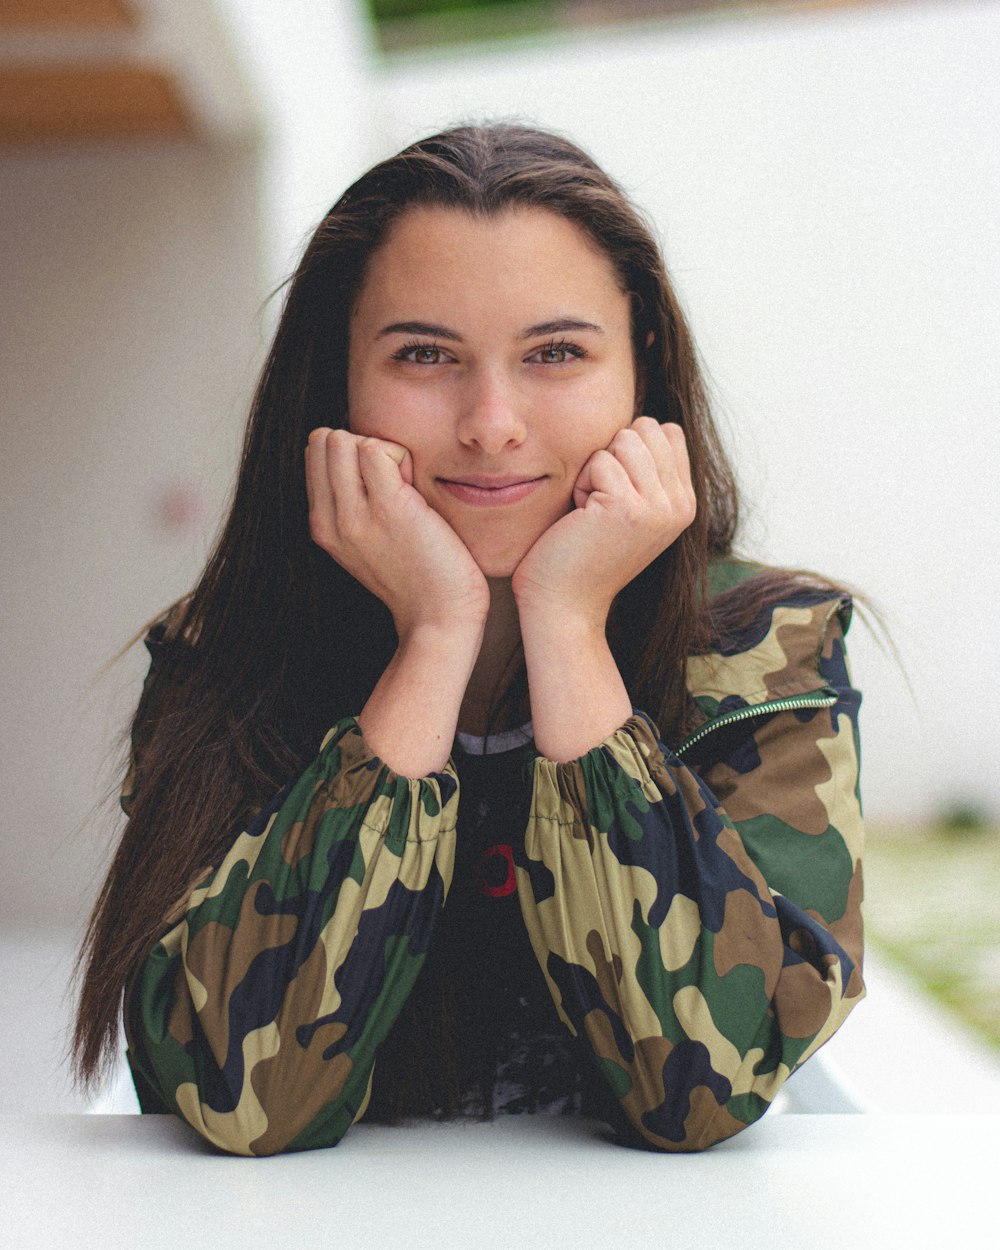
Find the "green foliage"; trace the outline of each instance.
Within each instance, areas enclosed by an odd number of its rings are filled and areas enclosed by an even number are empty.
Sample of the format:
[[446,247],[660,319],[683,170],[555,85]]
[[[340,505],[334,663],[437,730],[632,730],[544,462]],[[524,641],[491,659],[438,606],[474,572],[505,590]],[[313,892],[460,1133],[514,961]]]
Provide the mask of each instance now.
[[980,834],[991,826],[989,815],[983,807],[973,802],[963,801],[956,801],[943,808],[935,823],[942,832],[953,835]]
[[472,10],[510,5],[518,0],[369,0],[369,6],[376,21],[402,19],[443,13],[459,10]]

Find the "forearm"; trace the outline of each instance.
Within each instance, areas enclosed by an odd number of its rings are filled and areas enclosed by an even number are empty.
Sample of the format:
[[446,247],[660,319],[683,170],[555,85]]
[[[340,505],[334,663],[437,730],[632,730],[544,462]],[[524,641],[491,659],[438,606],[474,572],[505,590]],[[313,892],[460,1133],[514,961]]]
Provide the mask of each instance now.
[[632,711],[630,698],[607,642],[603,619],[581,618],[521,605],[520,612],[522,636],[528,679],[535,744],[540,754],[553,761],[564,762],[576,759],[606,739],[626,722]]
[[415,627],[402,637],[395,655],[380,678],[358,719],[366,740],[373,752],[392,770],[411,779],[442,771],[451,753],[461,704],[482,640],[482,626],[466,626],[458,629],[427,625]]

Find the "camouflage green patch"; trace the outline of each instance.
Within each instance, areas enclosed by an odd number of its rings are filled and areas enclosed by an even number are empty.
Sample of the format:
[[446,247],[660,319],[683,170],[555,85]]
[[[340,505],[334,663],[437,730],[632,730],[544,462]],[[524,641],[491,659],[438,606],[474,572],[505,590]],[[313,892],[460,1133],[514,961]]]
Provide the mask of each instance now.
[[771,889],[795,902],[802,910],[815,911],[829,923],[842,918],[848,900],[846,889],[854,870],[854,862],[840,833],[832,825],[821,835],[805,834],[785,824],[771,814],[739,822],[738,829],[748,851],[761,870]]

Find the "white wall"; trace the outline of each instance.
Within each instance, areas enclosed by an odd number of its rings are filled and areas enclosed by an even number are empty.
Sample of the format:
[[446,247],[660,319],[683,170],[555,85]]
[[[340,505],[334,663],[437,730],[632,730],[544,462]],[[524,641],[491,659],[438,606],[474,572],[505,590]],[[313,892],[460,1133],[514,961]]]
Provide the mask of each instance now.
[[396,58],[383,70],[385,151],[456,120],[511,116],[563,130],[587,147],[654,217],[698,337],[749,503],[744,546],[772,560],[820,569],[863,588],[884,610],[916,696],[862,628],[852,633],[854,666],[864,685],[866,809],[876,818],[906,819],[963,796],[1000,806],[1000,769],[982,709],[1000,683],[1000,652],[990,636],[999,610],[997,476],[1000,448],[997,420],[1000,228],[1000,7],[958,0],[655,25],[495,49]]
[[296,265],[304,243],[333,201],[370,163],[374,108],[369,74],[375,41],[361,0],[216,0],[212,0],[229,26],[234,45],[259,94],[265,137],[261,185],[265,208],[264,260],[273,283],[281,281]]
[[[5,642],[0,654],[3,779],[0,893],[4,921],[71,920],[93,893],[94,845],[89,809],[98,793],[95,777],[106,753],[110,726],[122,714],[117,688],[131,701],[142,660],[137,653],[95,685],[99,669],[158,607],[185,590],[199,565],[228,485],[253,364],[261,349],[261,278],[256,158],[182,146],[153,150],[9,156],[0,162],[0,267],[4,288],[3,332],[0,341],[0,523]],[[172,529],[158,520],[155,510],[166,492],[185,486],[200,494],[201,515]]]
[[356,0],[215,0],[231,24],[234,52],[259,99],[264,135],[227,144],[202,142],[0,152],[0,594],[0,938],[4,1016],[1,1026],[0,1111],[73,1107],[62,1060],[70,1005],[64,990],[78,933],[96,895],[114,825],[114,805],[97,811],[99,797],[116,782],[112,742],[134,708],[146,660],[140,646],[102,676],[101,669],[146,621],[191,586],[200,569],[230,488],[249,399],[279,305],[267,295],[286,274],[308,228],[367,161],[365,29]]

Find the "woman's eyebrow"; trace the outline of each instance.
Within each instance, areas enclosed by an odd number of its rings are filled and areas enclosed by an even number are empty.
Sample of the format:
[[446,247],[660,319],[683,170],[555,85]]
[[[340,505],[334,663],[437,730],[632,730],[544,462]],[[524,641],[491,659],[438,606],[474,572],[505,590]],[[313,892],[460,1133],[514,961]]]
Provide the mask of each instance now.
[[395,322],[379,330],[378,338],[397,333],[412,335],[421,335],[461,342],[463,337],[456,331],[436,324],[417,321]]
[[539,336],[574,331],[591,331],[603,334],[603,328],[597,324],[573,318],[560,318],[555,320],[539,323],[529,327],[520,334],[523,339]]
[[[420,335],[457,342],[463,341],[462,336],[458,331],[437,324],[420,321],[404,321],[390,324],[382,328],[376,337],[380,338],[394,334]],[[519,338],[526,339],[538,336],[577,331],[587,331],[603,333],[603,328],[597,324],[575,318],[559,318],[529,326],[521,332]]]

